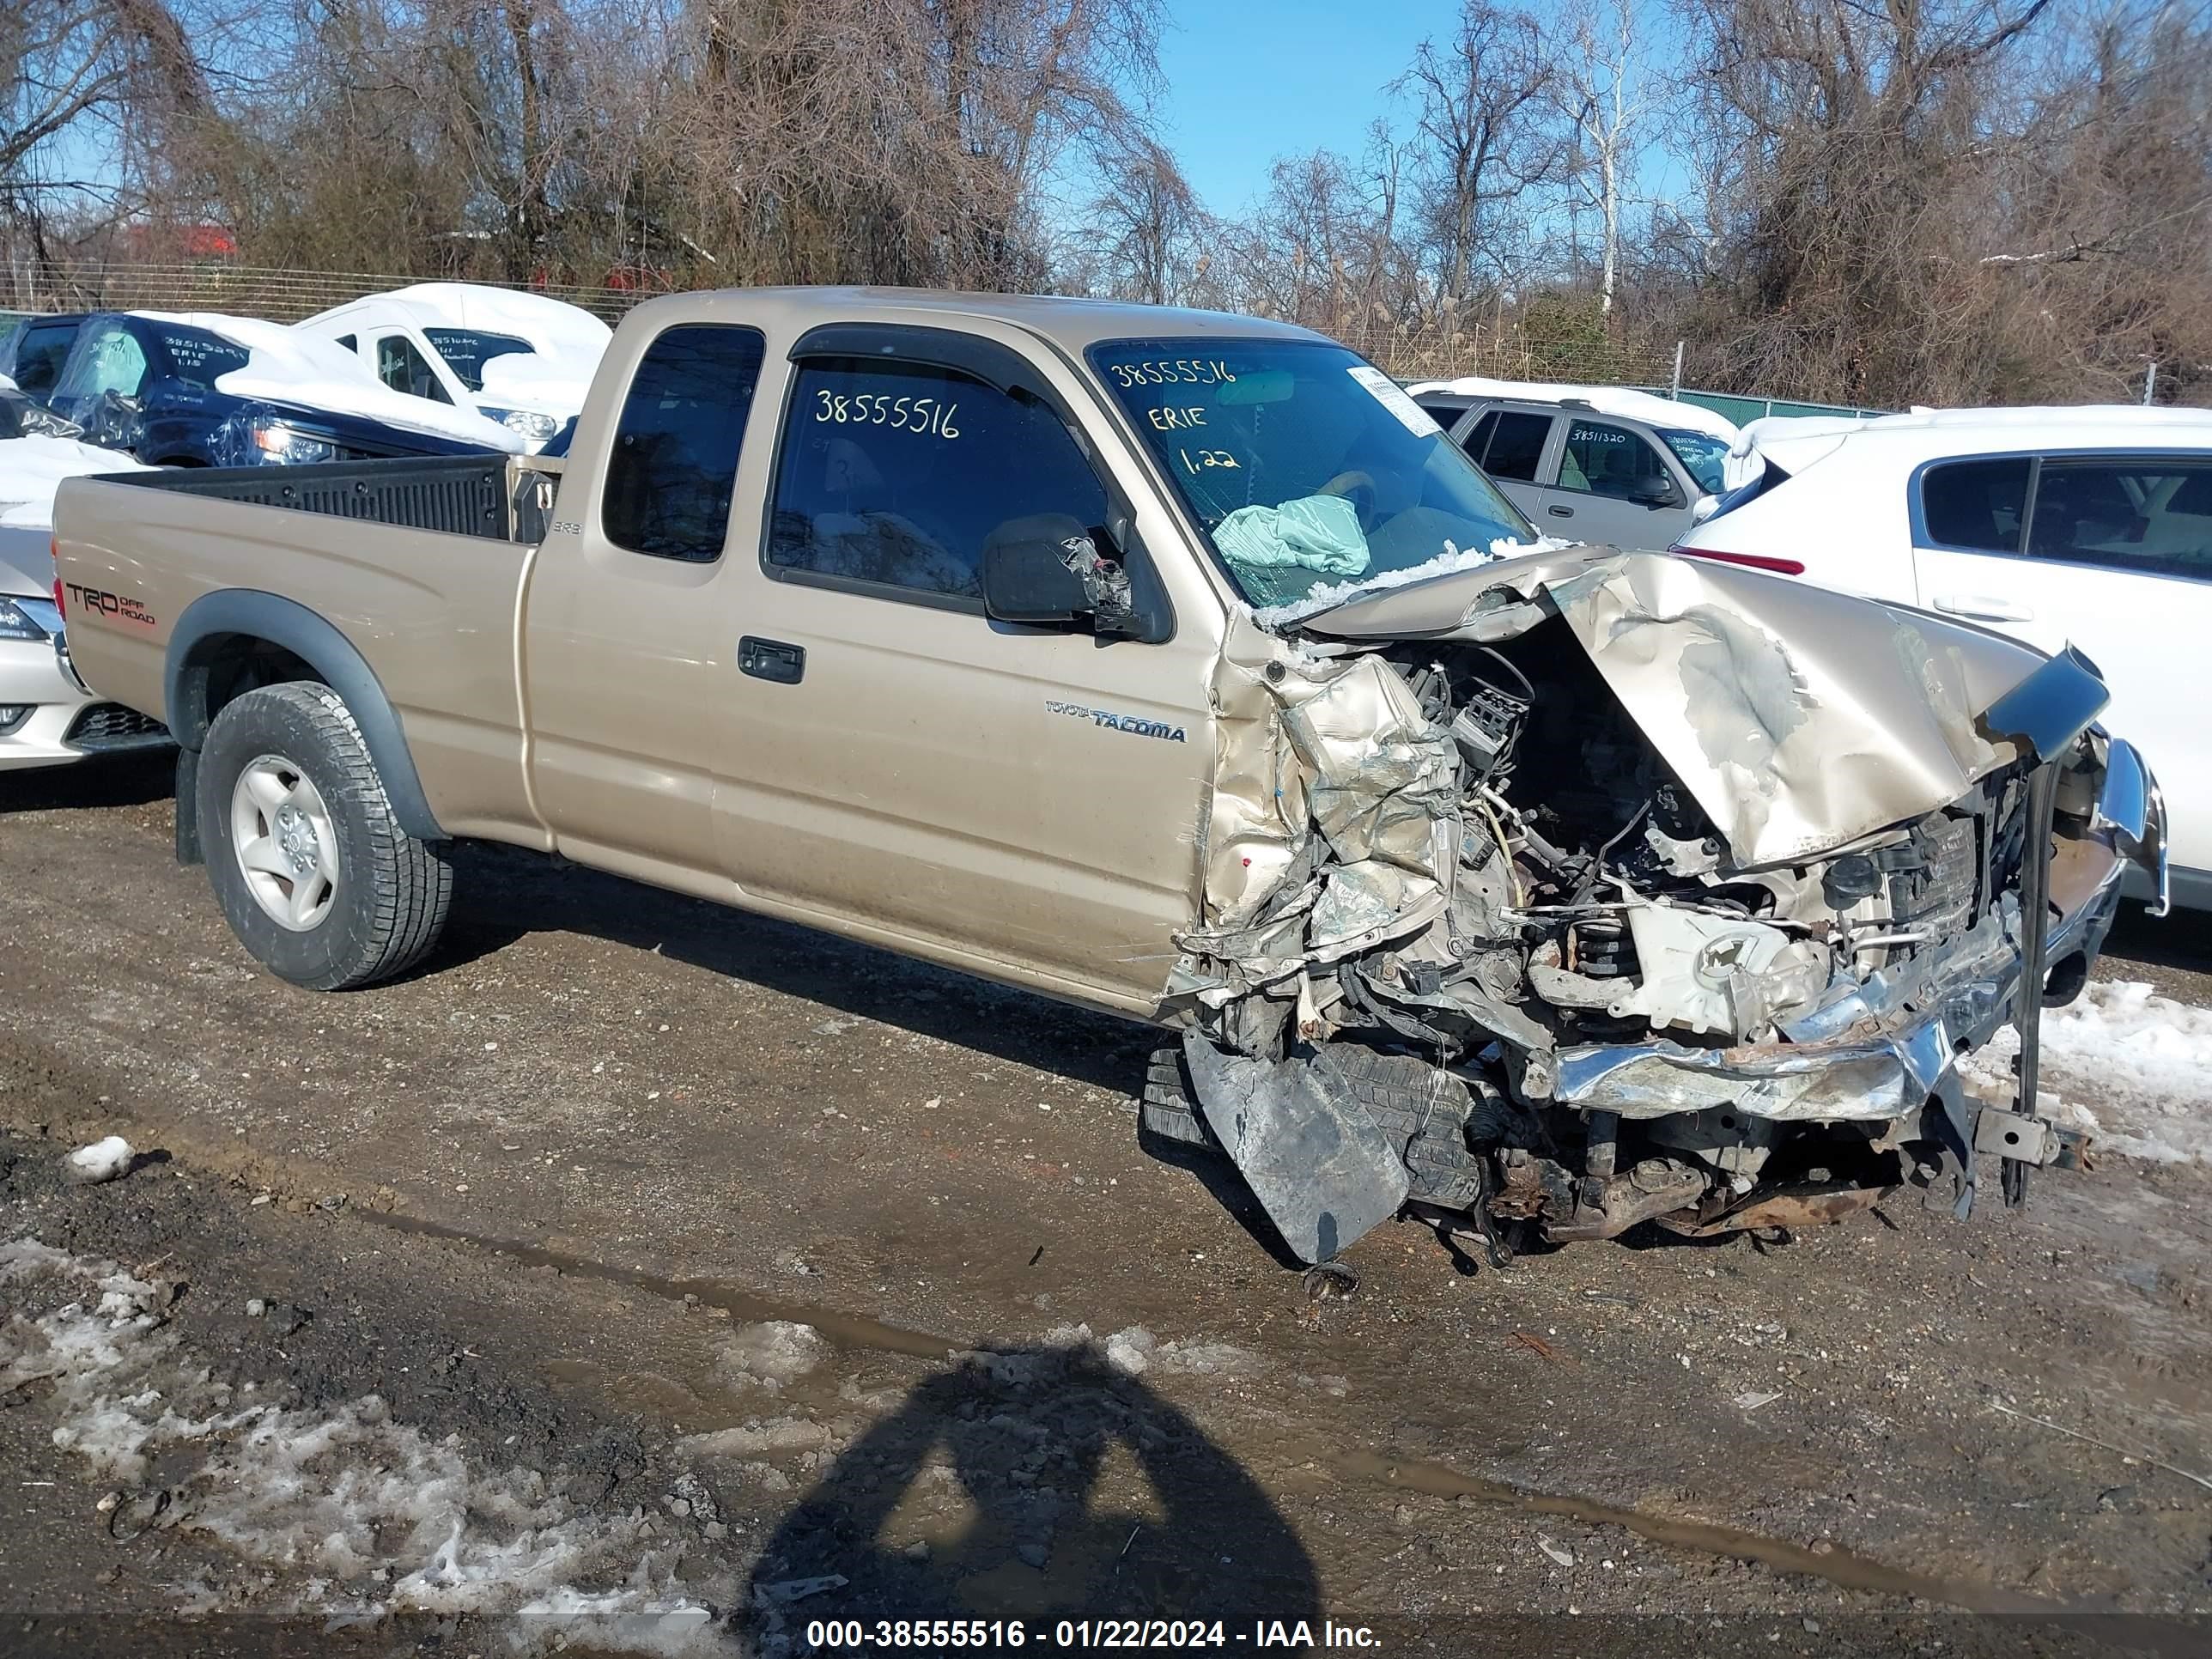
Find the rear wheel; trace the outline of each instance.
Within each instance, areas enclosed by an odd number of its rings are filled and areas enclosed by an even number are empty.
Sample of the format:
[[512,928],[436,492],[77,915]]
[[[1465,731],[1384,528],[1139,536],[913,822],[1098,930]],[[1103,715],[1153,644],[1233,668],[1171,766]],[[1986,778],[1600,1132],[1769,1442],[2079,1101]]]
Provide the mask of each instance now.
[[449,909],[453,878],[444,844],[416,840],[399,826],[357,725],[336,692],[318,684],[295,681],[246,692],[223,708],[210,727],[198,766],[196,806],[212,887],[234,931],[253,955],[278,976],[310,988],[336,990],[367,985],[404,971],[434,945]]

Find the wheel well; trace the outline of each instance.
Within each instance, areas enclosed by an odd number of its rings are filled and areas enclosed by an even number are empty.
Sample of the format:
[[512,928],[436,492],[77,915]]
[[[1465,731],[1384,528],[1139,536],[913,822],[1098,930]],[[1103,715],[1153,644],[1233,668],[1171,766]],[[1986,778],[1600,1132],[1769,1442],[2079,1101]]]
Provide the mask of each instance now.
[[324,682],[325,676],[291,650],[263,639],[241,634],[216,634],[194,643],[186,662],[179,689],[181,707],[170,711],[179,739],[196,748],[222,708],[242,694],[263,686],[294,681]]

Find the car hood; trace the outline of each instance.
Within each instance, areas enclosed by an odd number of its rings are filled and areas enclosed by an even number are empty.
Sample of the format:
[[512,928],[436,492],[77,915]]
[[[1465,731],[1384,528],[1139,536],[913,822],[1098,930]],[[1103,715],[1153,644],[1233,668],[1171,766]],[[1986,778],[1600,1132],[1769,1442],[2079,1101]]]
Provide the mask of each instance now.
[[[1990,718],[2009,693],[2051,660],[2029,647],[1919,612],[1711,562],[1577,546],[1489,563],[1356,597],[1296,624],[1308,635],[1356,642],[1507,640],[1556,614],[1564,621],[1620,702],[1725,836],[1738,866],[1751,868],[1792,863],[1828,853],[1954,801],[1977,780],[2034,745]],[[2076,733],[2103,706],[2102,684],[2069,665],[2067,723]]]

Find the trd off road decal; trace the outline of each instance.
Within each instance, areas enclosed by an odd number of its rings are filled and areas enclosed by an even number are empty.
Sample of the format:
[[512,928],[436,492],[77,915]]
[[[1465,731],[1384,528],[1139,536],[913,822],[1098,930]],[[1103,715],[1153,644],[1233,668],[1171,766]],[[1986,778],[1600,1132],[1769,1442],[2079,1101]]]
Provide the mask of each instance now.
[[1048,713],[1091,720],[1098,727],[1181,743],[1187,741],[1185,731],[1182,726],[1073,703],[1048,699],[1044,704]]
[[73,583],[65,583],[69,610],[80,613],[94,613],[146,627],[155,626],[156,619],[138,599],[87,587]]

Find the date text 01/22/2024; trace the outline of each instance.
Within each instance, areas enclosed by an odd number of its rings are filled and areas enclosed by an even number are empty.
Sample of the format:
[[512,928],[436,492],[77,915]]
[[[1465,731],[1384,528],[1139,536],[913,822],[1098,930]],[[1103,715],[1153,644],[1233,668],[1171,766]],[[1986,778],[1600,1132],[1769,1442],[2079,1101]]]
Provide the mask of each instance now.
[[1370,1627],[1304,1620],[1254,1620],[1249,1629],[1232,1628],[1221,1620],[1141,1619],[1066,1620],[1033,1628],[1022,1620],[813,1620],[805,1628],[808,1650],[892,1649],[943,1650],[961,1648],[1020,1648],[1033,1644],[1054,1650],[1232,1649],[1303,1651],[1318,1648],[1378,1650],[1382,1644]]

